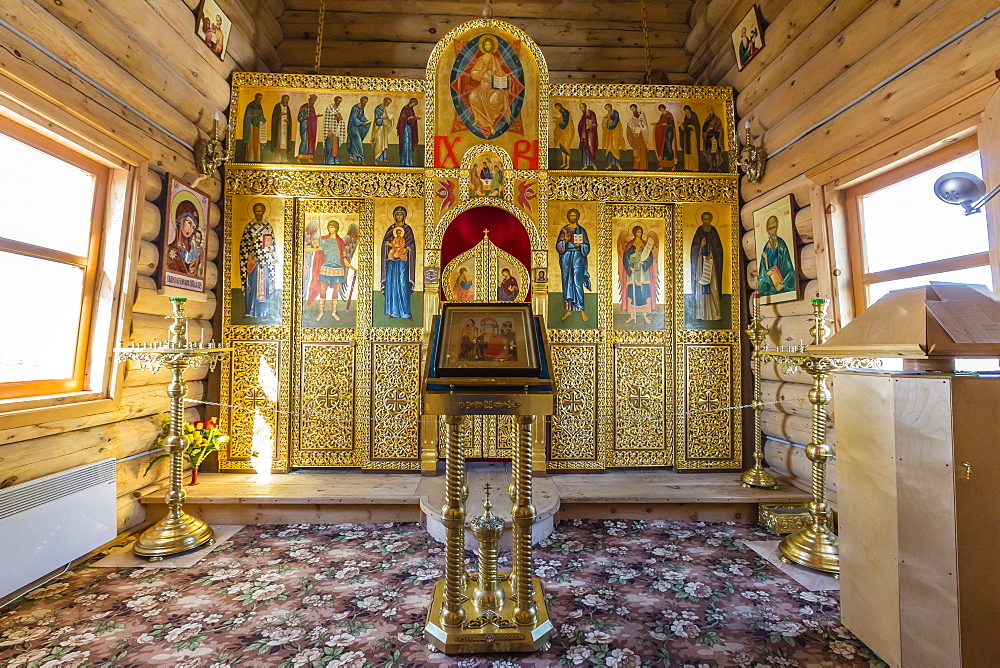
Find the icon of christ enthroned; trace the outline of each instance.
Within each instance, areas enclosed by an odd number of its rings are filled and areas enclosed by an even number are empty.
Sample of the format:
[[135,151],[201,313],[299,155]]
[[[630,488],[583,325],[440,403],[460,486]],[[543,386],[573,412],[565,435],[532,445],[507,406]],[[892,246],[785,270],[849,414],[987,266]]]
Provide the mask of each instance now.
[[498,35],[486,33],[467,42],[455,41],[455,48],[458,52],[450,74],[451,95],[456,113],[453,132],[465,128],[481,139],[492,140],[509,131],[524,134],[520,115],[524,101],[525,89],[524,70],[517,53],[518,42],[512,45]]

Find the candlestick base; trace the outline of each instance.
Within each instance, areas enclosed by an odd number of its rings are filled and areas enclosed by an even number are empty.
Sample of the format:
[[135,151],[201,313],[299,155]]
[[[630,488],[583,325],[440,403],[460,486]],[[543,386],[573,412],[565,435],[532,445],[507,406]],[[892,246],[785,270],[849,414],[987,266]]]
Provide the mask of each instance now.
[[748,487],[778,489],[778,484],[771,474],[767,471],[758,463],[748,470],[743,472],[740,478],[743,487]]
[[839,549],[839,539],[830,529],[818,530],[812,525],[785,537],[779,545],[779,551],[783,557],[794,563],[817,570],[829,573],[839,574],[840,570]]
[[214,532],[208,524],[182,511],[172,512],[155,524],[144,531],[136,542],[133,549],[136,555],[154,560],[192,550],[214,541]]

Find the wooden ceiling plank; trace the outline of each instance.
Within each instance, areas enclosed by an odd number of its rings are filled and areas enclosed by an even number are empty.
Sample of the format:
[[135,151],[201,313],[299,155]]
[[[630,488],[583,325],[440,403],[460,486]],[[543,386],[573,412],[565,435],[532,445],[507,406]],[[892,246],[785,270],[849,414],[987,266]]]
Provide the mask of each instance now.
[[[358,66],[362,65],[418,67],[426,62],[433,48],[432,44],[421,44],[390,42],[355,42],[341,41],[323,46],[323,66],[334,67]],[[640,45],[633,47],[610,47],[598,50],[585,47],[565,46],[542,47],[549,68],[566,70],[587,69],[598,71],[609,69],[645,71],[644,49]],[[315,43],[308,40],[285,40],[278,48],[279,56],[286,67],[309,64],[314,56]],[[655,49],[652,55],[653,64],[669,71],[686,71],[689,56],[682,48]],[[627,67],[619,67],[622,63],[627,63]]]
[[[612,2],[582,2],[578,0],[532,0],[512,1],[498,0],[493,3],[494,17],[517,25],[519,19],[560,17],[572,20],[581,19],[604,19],[616,13],[639,20],[641,13],[641,3],[637,0],[624,0]],[[328,0],[326,8],[328,13],[353,12],[376,13],[398,17],[403,14],[422,15],[444,14],[460,16],[465,20],[480,19],[484,2],[466,2],[447,0],[409,0],[403,4],[395,0]],[[665,23],[687,23],[692,0],[658,0],[647,4],[648,20]],[[316,10],[316,0],[285,0],[286,11]]]
[[[387,24],[385,16],[373,13],[350,13],[327,16],[324,29],[324,40],[346,39],[353,41],[394,41],[424,43],[436,43],[442,36],[462,22],[462,18],[443,14],[423,16],[402,15]],[[642,44],[641,22],[629,20],[573,20],[560,18],[551,20],[523,19],[516,23],[538,44],[555,44],[587,46],[609,46]],[[289,39],[314,39],[318,12],[312,11],[287,12],[280,21],[285,37]],[[685,24],[650,24],[650,41],[654,48],[683,46],[689,30]]]

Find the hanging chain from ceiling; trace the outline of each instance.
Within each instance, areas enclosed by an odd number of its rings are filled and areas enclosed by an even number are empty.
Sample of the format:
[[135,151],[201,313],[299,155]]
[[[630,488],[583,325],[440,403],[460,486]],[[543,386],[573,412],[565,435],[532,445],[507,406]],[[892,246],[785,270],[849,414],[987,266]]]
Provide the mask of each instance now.
[[644,83],[649,84],[653,83],[652,78],[649,31],[648,25],[647,0],[641,0],[642,24],[644,48],[645,74],[645,78]]
[[317,27],[316,45],[314,73],[319,74],[321,64],[322,50],[324,35],[326,0],[320,0]]

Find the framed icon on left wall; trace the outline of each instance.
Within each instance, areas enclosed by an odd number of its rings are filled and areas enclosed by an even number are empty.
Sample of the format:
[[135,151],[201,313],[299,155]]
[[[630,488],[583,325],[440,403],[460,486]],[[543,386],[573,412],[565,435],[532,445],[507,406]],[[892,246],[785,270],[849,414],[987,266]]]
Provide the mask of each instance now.
[[205,290],[208,248],[208,212],[210,200],[209,196],[171,175],[168,179],[165,207],[165,219],[162,231],[161,272],[161,288],[164,293],[173,296],[183,296],[198,299],[193,293],[203,294]]

